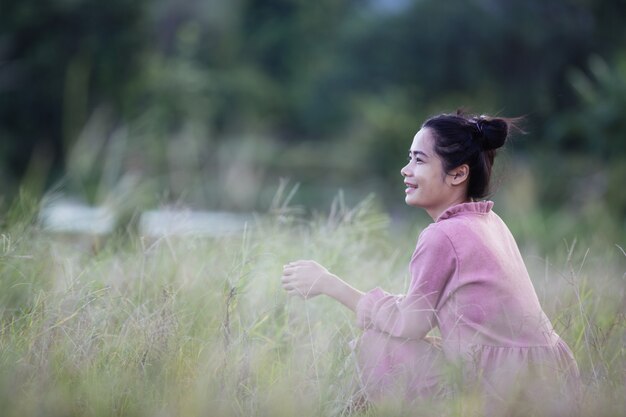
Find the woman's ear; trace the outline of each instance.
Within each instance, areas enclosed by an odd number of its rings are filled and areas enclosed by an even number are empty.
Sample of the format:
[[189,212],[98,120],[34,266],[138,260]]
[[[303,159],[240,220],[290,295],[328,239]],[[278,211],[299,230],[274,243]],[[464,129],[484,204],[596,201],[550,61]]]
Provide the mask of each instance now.
[[449,172],[448,177],[451,185],[460,185],[467,181],[469,177],[469,167],[467,164],[463,164]]

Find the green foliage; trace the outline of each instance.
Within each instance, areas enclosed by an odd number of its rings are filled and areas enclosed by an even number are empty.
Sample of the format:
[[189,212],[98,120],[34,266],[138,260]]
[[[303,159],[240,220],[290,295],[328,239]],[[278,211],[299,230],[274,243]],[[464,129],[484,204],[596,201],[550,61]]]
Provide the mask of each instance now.
[[8,173],[21,177],[34,150],[41,147],[58,169],[65,143],[72,144],[96,104],[106,103],[116,110],[124,108],[129,86],[133,81],[140,65],[138,52],[145,48],[146,36],[144,24],[145,1],[110,1],[105,4],[91,0],[64,1],[60,0],[3,2],[0,17],[0,59],[4,62],[0,74],[0,134],[5,148],[2,158],[9,161],[12,169]]
[[580,69],[573,69],[569,74],[569,81],[580,99],[580,103],[577,109],[563,114],[561,120],[552,128],[556,130],[552,135],[562,148],[571,151],[581,151],[607,160],[607,162],[622,157],[626,154],[626,146],[622,138],[626,123],[622,117],[626,109],[626,55],[622,54],[618,56],[614,67],[610,67],[608,63],[598,56],[591,57],[588,64],[588,75]]
[[[403,1],[390,8],[386,2],[257,0],[182,2],[172,0],[95,2],[91,0],[5,1],[0,21],[0,186],[9,202],[23,184],[38,195],[61,182],[63,190],[96,205],[110,198],[128,202],[125,217],[162,199],[213,208],[241,210],[263,209],[279,177],[290,177],[303,184],[301,196],[307,204],[327,205],[338,187],[360,198],[374,190],[389,203],[402,191],[389,186],[396,180],[410,139],[426,116],[463,107],[478,112],[511,116],[528,115],[525,127],[531,134],[516,139],[510,147],[517,153],[545,156],[530,164],[538,177],[537,194],[548,210],[574,206],[571,196],[580,193],[565,173],[601,177],[599,197],[616,219],[624,218],[626,199],[620,180],[623,176],[624,57],[624,0],[596,2],[564,0],[468,1]],[[138,187],[137,199],[125,198],[132,187]],[[250,186],[235,196],[237,181]]]
[[[598,56],[591,57],[588,64],[588,74],[578,69],[573,69],[569,74],[569,80],[581,101],[575,109],[563,113],[551,124],[549,136],[562,151],[558,158],[566,161],[587,159],[586,167],[579,164],[568,164],[570,170],[580,172],[579,176],[586,176],[590,182],[599,177],[599,183],[577,188],[584,193],[597,193],[595,197],[605,201],[615,214],[622,217],[626,214],[626,192],[623,185],[624,163],[626,159],[626,144],[623,139],[626,123],[623,116],[626,112],[626,55],[622,54],[616,57],[615,65],[611,66],[604,60]],[[557,187],[546,187],[546,193],[558,192]],[[569,190],[573,195],[576,190]]]
[[[511,143],[514,157],[503,166],[504,186],[495,194],[504,216],[519,239],[546,312],[575,351],[587,386],[583,415],[620,415],[623,411],[624,327],[623,294],[626,159],[624,24],[624,1],[399,1],[399,10],[385,9],[382,2],[261,0],[187,1],[3,0],[0,15],[0,186],[4,206],[0,237],[0,405],[4,415],[343,415],[354,394],[354,363],[346,344],[358,334],[344,308],[321,298],[308,303],[285,299],[277,281],[283,262],[312,257],[363,289],[378,285],[397,292],[405,289],[407,257],[415,242],[415,230],[404,225],[392,242],[386,232],[389,219],[382,209],[403,204],[399,170],[412,136],[426,116],[462,106],[479,112],[527,116],[528,135]],[[152,241],[135,235],[130,225],[138,212],[166,201],[216,209],[271,209],[241,236],[225,238],[165,238]],[[86,202],[113,208],[120,216],[120,229],[104,243],[49,235],[37,228],[40,195],[54,183],[49,199],[59,190],[81,196]],[[464,398],[423,407],[425,415],[462,415],[476,400]],[[295,197],[271,198],[278,178],[293,177],[301,186]],[[330,215],[314,212],[310,219],[292,201],[316,208],[326,207],[339,187],[347,190],[333,201]],[[381,198],[350,206],[375,189]],[[562,243],[578,237],[578,245]],[[278,187],[286,193],[286,179]]]

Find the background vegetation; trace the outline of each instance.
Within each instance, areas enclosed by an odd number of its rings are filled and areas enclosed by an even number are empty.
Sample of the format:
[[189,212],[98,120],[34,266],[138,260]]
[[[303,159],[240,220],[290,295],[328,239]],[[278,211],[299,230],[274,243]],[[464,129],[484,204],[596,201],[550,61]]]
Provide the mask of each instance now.
[[68,193],[98,204],[128,175],[133,176],[137,206],[176,201],[197,207],[246,211],[267,208],[281,176],[302,184],[297,200],[309,206],[327,207],[339,187],[353,203],[375,190],[388,210],[402,210],[402,191],[398,171],[413,133],[428,115],[463,107],[476,112],[525,117],[527,133],[509,145],[510,162],[531,178],[534,209],[579,213],[602,207],[598,215],[609,216],[623,232],[626,213],[625,169],[626,59],[626,3],[622,0],[528,0],[494,1],[322,0],[313,3],[295,0],[152,0],[99,2],[94,0],[3,1],[0,16],[0,151],[3,196],[10,202],[21,184],[39,192],[59,183]]
[[[353,363],[346,343],[357,335],[349,313],[324,299],[304,304],[286,299],[276,284],[283,263],[298,258],[314,258],[362,289],[377,285],[400,292],[405,288],[408,258],[427,216],[406,207],[399,171],[414,133],[426,116],[463,107],[477,113],[524,116],[527,134],[514,136],[496,162],[495,206],[517,238],[546,312],[574,351],[585,380],[585,415],[623,415],[625,374],[626,186],[626,2],[622,0],[317,0],[35,0],[1,0],[0,9],[0,408],[9,415],[292,415],[304,409],[312,415],[342,415],[354,392]],[[257,214],[244,233],[227,237],[148,238],[137,233],[138,213],[164,205]],[[62,196],[116,212],[117,230],[105,237],[54,235],[42,230],[37,214],[42,204]],[[462,399],[423,407],[433,415],[465,415],[473,399]]]

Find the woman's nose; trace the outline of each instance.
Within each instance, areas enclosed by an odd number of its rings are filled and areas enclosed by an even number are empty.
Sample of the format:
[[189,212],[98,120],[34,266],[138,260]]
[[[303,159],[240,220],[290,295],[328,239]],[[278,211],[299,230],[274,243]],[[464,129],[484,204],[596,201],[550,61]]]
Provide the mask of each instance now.
[[407,168],[408,164],[402,168],[400,172],[402,177],[404,177],[409,176],[410,172]]

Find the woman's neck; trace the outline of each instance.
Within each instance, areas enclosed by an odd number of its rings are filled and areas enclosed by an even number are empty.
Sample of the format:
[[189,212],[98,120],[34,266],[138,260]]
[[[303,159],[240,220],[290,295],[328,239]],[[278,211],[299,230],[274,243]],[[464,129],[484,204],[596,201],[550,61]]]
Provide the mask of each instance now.
[[451,207],[460,204],[469,202],[473,202],[473,199],[468,197],[458,197],[450,201],[435,208],[427,208],[426,210],[430,217],[435,221],[439,218],[441,214]]

